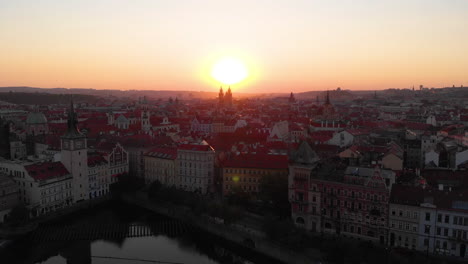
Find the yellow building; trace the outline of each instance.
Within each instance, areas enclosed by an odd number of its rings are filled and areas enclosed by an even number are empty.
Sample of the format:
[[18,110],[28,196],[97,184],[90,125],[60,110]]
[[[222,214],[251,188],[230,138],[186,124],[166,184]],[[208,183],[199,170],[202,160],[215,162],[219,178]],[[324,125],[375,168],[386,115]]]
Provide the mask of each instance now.
[[225,195],[229,194],[235,191],[242,191],[248,193],[258,193],[260,190],[260,184],[262,177],[266,177],[276,175],[281,175],[288,178],[288,157],[284,155],[248,154],[242,155],[242,154],[224,162],[222,171],[223,185],[222,193]]

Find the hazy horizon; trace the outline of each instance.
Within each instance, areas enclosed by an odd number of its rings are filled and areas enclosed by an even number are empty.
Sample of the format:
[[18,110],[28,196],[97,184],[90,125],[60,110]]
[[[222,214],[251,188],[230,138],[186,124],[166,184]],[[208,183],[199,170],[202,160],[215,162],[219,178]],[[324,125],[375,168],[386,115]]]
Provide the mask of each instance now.
[[235,92],[267,93],[316,91],[329,89],[370,90],[417,87],[422,84],[426,87],[448,87],[468,84],[468,55],[465,51],[468,38],[466,31],[468,27],[468,1],[456,0],[372,1],[368,0],[348,1],[254,1],[152,1],[148,0],[134,1],[125,0],[81,1],[77,2],[49,0],[45,1],[5,1],[0,3],[0,29],[5,40],[0,48],[0,86],[61,87],[91,87],[87,89],[144,90],[174,90],[216,92],[221,85],[209,77],[210,67],[222,56],[233,56],[242,60],[248,67],[249,79],[231,86]]

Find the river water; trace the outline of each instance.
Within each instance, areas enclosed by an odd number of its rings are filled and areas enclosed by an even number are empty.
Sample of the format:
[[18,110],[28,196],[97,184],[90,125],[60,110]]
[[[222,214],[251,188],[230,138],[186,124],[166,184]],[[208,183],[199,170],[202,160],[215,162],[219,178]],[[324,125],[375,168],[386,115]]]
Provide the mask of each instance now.
[[[72,214],[55,221],[43,224],[32,234],[23,239],[13,242],[6,248],[0,250],[0,264],[7,264],[23,263],[28,264],[42,263],[47,264],[93,264],[166,263],[173,264],[260,263],[278,263],[244,248],[203,232],[194,227],[153,213],[145,210],[110,203],[101,206]],[[131,232],[132,228],[138,228],[137,232]]]

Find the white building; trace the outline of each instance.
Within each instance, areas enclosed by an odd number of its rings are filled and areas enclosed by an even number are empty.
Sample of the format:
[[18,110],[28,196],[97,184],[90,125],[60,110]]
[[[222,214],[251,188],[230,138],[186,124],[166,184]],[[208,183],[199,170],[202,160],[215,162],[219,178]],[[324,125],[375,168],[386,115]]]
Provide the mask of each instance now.
[[214,180],[214,166],[215,152],[213,148],[205,142],[201,144],[188,144],[179,146],[177,150],[177,163],[179,179],[179,188],[190,191],[204,193],[211,192]]
[[352,145],[354,141],[354,135],[349,132],[345,130],[337,132],[334,133],[332,138],[327,142],[328,144],[337,146],[342,147],[346,147]]
[[465,191],[455,191],[429,190],[425,195],[424,203],[420,205],[421,209],[420,218],[419,233],[418,250],[427,252],[430,254],[435,254],[460,257],[468,259],[467,244],[468,246],[468,193]]
[[12,178],[8,177],[6,174],[0,173],[0,223],[3,223],[7,219],[10,212],[19,202],[19,188]]
[[392,189],[389,206],[389,245],[392,247],[401,247],[415,250],[418,248],[420,215],[420,205],[423,201],[424,198],[423,189],[418,187],[398,185],[394,185]]
[[144,157],[144,161],[145,165],[144,168],[145,172],[144,173],[145,183],[150,184],[156,180],[160,182],[166,186],[180,186],[179,182],[179,177],[177,168],[176,164],[177,153],[177,149],[169,148],[155,148],[145,153]]
[[110,184],[114,183],[118,181],[120,176],[124,175],[129,173],[129,155],[127,151],[118,143],[115,146],[105,157],[109,164],[110,180]]
[[19,161],[5,161],[0,162],[0,170],[14,179],[19,188],[19,200],[26,205],[31,211],[32,216],[37,216],[58,210],[73,204],[72,180],[72,176],[66,168],[61,162],[41,162]]
[[105,195],[109,193],[110,183],[111,185],[111,179],[110,174],[109,165],[106,159],[101,155],[98,154],[94,155],[88,156],[88,167],[89,189],[89,198],[91,199],[98,198]]

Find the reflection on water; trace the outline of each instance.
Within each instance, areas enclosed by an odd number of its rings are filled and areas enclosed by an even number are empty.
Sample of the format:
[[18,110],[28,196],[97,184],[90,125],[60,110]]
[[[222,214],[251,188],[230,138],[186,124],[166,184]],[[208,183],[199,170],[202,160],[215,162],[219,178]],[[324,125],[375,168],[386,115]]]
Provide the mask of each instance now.
[[[15,242],[6,250],[0,251],[0,263],[14,264],[19,263],[31,264],[35,263],[54,264],[113,264],[144,263],[165,263],[201,264],[232,263],[274,263],[269,259],[245,250],[237,246],[193,228],[181,228],[181,223],[166,218],[149,212],[133,208],[126,208],[112,205],[89,210],[85,213],[81,212],[58,221],[41,226],[35,233],[25,239]],[[130,237],[135,226],[141,226],[136,233],[142,236]]]
[[[181,247],[177,241],[164,236],[159,236],[156,237],[129,238],[125,240],[121,248],[103,241],[97,241],[92,243],[91,248],[92,256],[110,256],[131,259],[139,259],[161,261],[167,262],[190,263],[201,263],[214,264],[219,262],[211,260],[206,256],[197,251],[193,248]],[[101,264],[113,264],[119,262],[125,263],[129,261],[110,259],[100,259],[94,258],[92,263]]]

